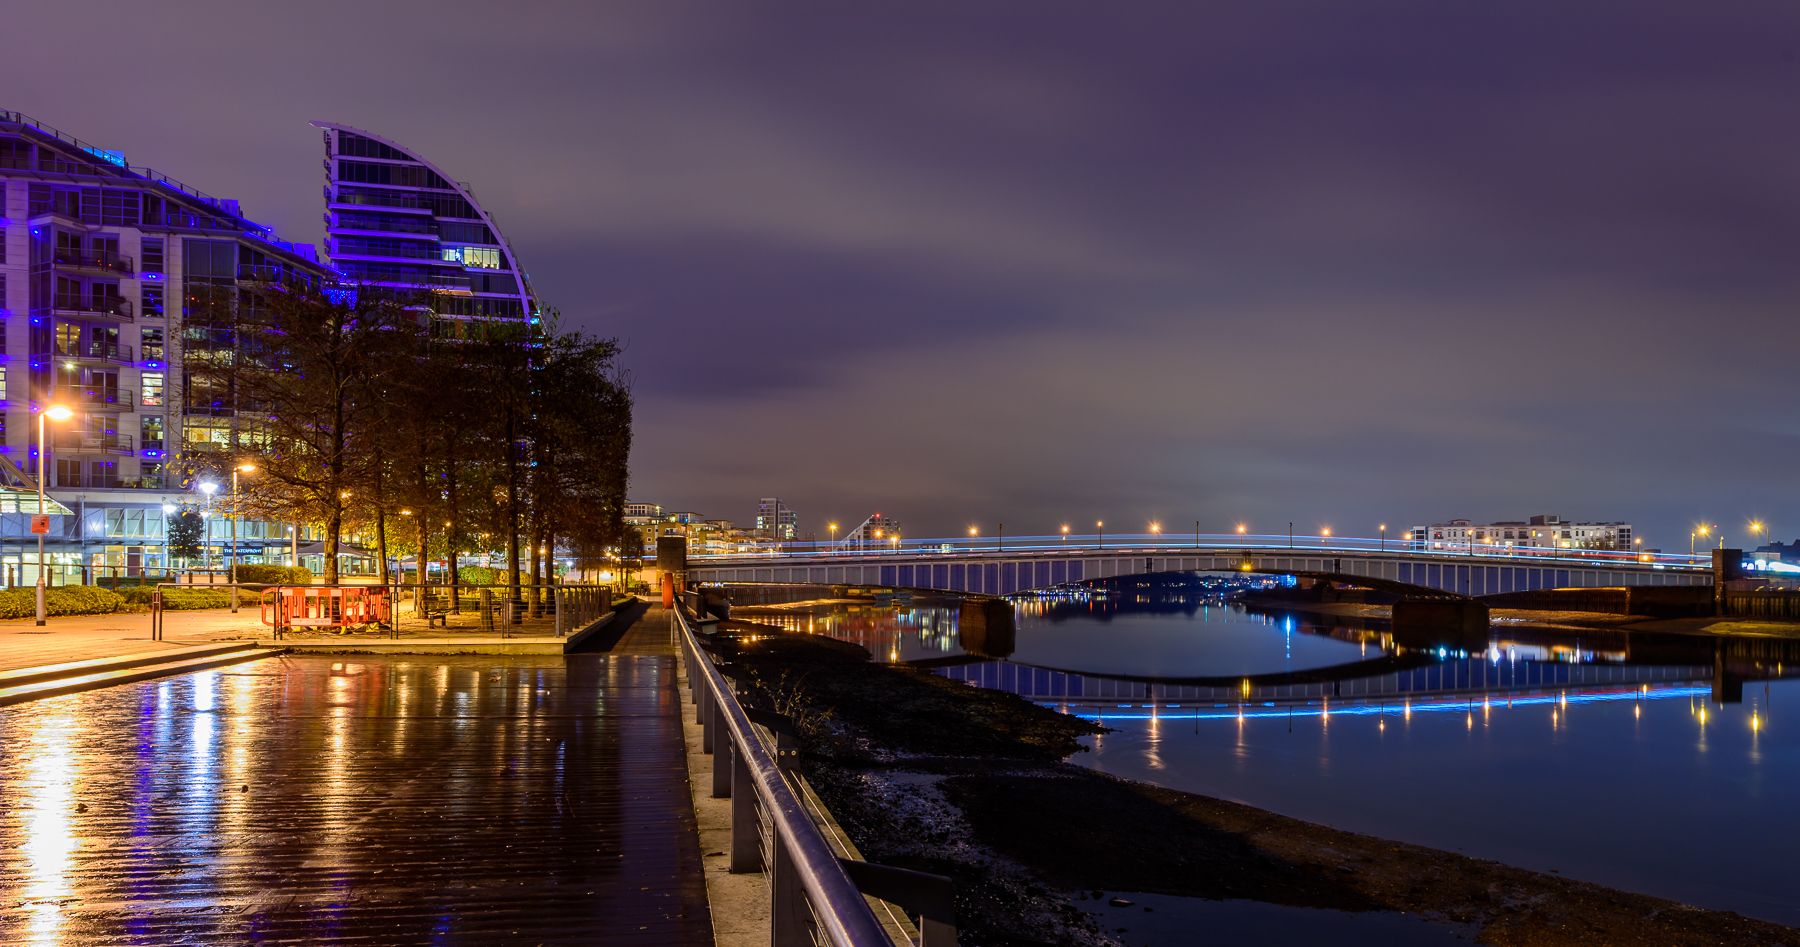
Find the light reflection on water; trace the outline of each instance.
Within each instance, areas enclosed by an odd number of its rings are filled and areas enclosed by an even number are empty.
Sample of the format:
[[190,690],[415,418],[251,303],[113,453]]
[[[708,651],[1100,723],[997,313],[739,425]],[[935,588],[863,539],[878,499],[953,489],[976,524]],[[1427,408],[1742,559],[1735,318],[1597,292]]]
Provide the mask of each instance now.
[[75,786],[79,778],[78,756],[72,751],[84,728],[78,716],[67,712],[45,717],[25,745],[24,778],[17,798],[8,804],[23,827],[24,839],[20,847],[26,863],[22,903],[28,917],[25,931],[28,945],[52,945],[58,943],[64,920],[63,904],[72,894],[68,874],[80,840],[72,825]]
[[[1110,773],[1246,803],[1341,828],[1437,847],[1791,924],[1800,924],[1800,895],[1791,884],[1792,839],[1800,838],[1800,814],[1790,788],[1800,784],[1800,755],[1778,708],[1800,700],[1800,683],[1786,677],[1800,644],[1594,634],[1576,636],[1501,629],[1487,654],[1462,659],[1410,652],[1381,630],[1334,619],[1244,615],[1240,610],[1165,601],[1107,603],[1103,608],[1034,602],[1019,608],[1016,649],[1004,660],[956,659],[955,609],[937,606],[817,608],[778,620],[789,628],[842,637],[903,660],[935,659],[946,676],[1009,691],[1103,722],[1110,729],[1074,760]],[[1374,659],[1396,662],[1376,676],[1336,678],[1331,668]]]

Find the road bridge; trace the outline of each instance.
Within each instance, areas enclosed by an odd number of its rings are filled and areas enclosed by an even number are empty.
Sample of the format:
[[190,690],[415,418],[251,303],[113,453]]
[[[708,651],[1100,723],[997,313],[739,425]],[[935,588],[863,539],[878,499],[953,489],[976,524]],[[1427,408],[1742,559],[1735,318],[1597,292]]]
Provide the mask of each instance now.
[[1594,588],[1628,586],[1709,586],[1714,581],[1710,561],[1699,557],[1582,550],[1470,548],[1454,550],[1418,548],[1415,544],[1359,539],[1323,539],[1287,546],[1274,537],[1198,537],[1171,542],[1167,537],[1143,536],[1100,542],[1038,537],[1000,543],[990,540],[891,540],[884,548],[844,549],[806,547],[763,553],[689,556],[686,577],[691,581],[883,586],[1000,595],[1112,577],[1180,572],[1228,572],[1312,576],[1414,591],[1470,597],[1553,588]]

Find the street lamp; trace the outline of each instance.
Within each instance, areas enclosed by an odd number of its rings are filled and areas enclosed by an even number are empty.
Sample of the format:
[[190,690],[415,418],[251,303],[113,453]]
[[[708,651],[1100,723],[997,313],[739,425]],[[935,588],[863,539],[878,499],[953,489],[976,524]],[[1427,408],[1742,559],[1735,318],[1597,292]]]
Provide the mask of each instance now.
[[1149,530],[1152,536],[1159,536],[1161,533],[1161,526],[1159,522],[1152,521],[1149,525]]
[[[241,473],[253,473],[258,469],[254,464],[244,463],[234,467],[232,471],[231,496],[231,512],[230,535],[231,549],[228,568],[229,582],[235,587],[236,583],[237,545],[237,522],[239,515],[239,479]],[[236,612],[236,595],[233,591],[233,612]]]
[[61,405],[50,405],[40,411],[38,438],[39,452],[38,479],[38,519],[31,525],[38,538],[38,564],[35,599],[35,622],[37,626],[45,626],[46,610],[46,562],[45,537],[48,531],[48,522],[45,512],[46,499],[45,486],[51,454],[51,446],[46,439],[45,420],[66,421],[73,417],[73,410]]
[[1066,543],[1067,540],[1070,533],[1070,526],[1064,523],[1061,527],[1061,533],[1062,541]]
[[834,551],[836,547],[835,538],[839,523],[832,521],[828,523],[828,529],[831,541],[831,547]]
[[219,490],[219,484],[209,481],[204,481],[198,484],[198,488],[207,498],[202,514],[206,521],[205,538],[203,553],[203,570],[210,568],[210,545],[211,533],[210,506],[213,495]]
[[1690,558],[1696,554],[1696,538],[1706,538],[1710,536],[1710,527],[1705,524],[1698,524],[1695,529],[1690,531]]
[[1098,548],[1103,549],[1104,547],[1104,522],[1097,520],[1096,523],[1096,528],[1098,532]]
[[997,545],[998,551],[1004,551],[1004,522],[998,522],[997,537]]
[[1385,537],[1387,530],[1387,523],[1380,523],[1379,527],[1381,539],[1380,544],[1380,550],[1385,553]]
[[1759,520],[1751,520],[1748,525],[1749,531],[1756,543],[1761,544],[1761,539],[1766,530],[1766,525]]

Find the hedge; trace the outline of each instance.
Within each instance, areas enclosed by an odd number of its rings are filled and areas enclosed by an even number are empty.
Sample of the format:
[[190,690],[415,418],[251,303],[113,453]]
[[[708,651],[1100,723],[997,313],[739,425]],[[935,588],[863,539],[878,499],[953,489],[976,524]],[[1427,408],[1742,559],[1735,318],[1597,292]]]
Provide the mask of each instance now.
[[304,567],[256,564],[239,564],[236,571],[237,582],[247,584],[272,585],[298,585],[311,584],[313,577],[312,573]]
[[[123,603],[122,597],[114,592],[91,586],[52,586],[46,590],[46,614],[53,615],[109,614],[118,611]],[[0,591],[0,618],[22,618],[35,616],[35,587],[26,587]]]
[[[224,588],[192,587],[163,587],[163,607],[168,610],[190,610],[230,607],[229,590]],[[120,595],[125,603],[136,606],[148,606],[156,589],[147,585],[124,590]]]

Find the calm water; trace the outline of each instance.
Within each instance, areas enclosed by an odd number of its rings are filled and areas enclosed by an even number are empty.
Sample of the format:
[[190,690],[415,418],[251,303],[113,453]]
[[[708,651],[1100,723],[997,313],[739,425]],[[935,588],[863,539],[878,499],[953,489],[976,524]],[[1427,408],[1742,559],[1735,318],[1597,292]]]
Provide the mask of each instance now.
[[1538,638],[1499,632],[1488,655],[1438,655],[1399,647],[1378,627],[1352,627],[1334,619],[1246,614],[1241,608],[1162,598],[1018,604],[1012,652],[995,661],[962,655],[966,613],[944,606],[812,608],[778,618],[783,624],[860,642],[882,659],[937,662],[941,674],[1019,693],[1109,726],[1076,761],[1106,772],[1252,804],[1300,818],[1792,924],[1800,924],[1795,843],[1800,827],[1800,682],[1781,678],[1800,662],[1800,648],[1770,641],[1731,646],[1724,654],[1698,639]]

